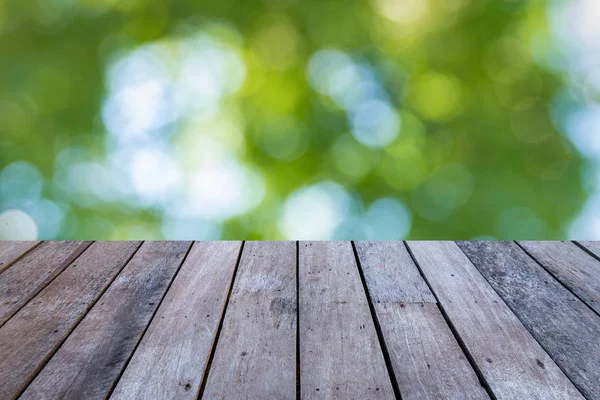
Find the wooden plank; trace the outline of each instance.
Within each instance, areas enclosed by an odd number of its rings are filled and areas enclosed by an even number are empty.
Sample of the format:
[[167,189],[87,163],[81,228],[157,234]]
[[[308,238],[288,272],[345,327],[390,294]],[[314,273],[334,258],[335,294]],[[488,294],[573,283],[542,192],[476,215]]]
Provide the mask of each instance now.
[[375,242],[363,241],[356,241],[355,247],[373,304],[412,303],[436,303],[435,299],[414,263],[402,241],[379,241]]
[[227,309],[223,326],[204,392],[203,398],[212,399],[220,398],[229,399],[251,398],[256,399],[296,399],[296,334],[297,330],[296,311],[296,242],[247,242],[244,248],[236,280]]
[[437,298],[488,385],[498,399],[583,399],[583,397],[482,276],[454,242],[409,242],[410,248]]
[[192,242],[145,242],[111,285],[42,370],[19,399],[105,399],[113,387],[126,363],[145,330],[190,247]]
[[115,399],[164,399],[168,398],[187,399],[196,399],[230,288],[242,242],[214,242],[196,242],[191,250],[149,327],[117,385],[111,397]]
[[41,242],[37,241],[0,241],[0,273],[1,273],[11,266],[14,262],[33,249]]
[[58,241],[56,242],[44,242],[39,245],[36,250],[27,254],[15,262],[13,266],[0,275],[0,327],[52,280],[57,276],[91,244],[91,242]]
[[431,398],[432,399],[489,399],[488,395],[479,382],[478,378],[445,321],[434,298],[402,242],[356,242],[355,246],[368,289],[381,329],[403,400]]
[[139,242],[95,242],[81,256],[25,306],[0,329],[0,376],[0,399],[12,399],[22,391],[47,360],[51,356],[115,277],[139,246]]
[[519,241],[518,243],[560,281],[577,295],[581,299],[598,313],[600,313],[600,262],[573,243],[566,241]]
[[576,242],[595,255],[595,256],[600,258],[600,241],[578,241]]
[[358,271],[352,248],[350,242],[300,242],[299,249],[299,324],[301,398],[306,399],[320,398],[343,399],[395,398],[393,390]]
[[584,395],[587,399],[600,399],[600,370],[599,366],[600,354],[600,318],[532,259],[513,242],[500,242],[482,241],[480,242],[459,242],[458,244],[501,297],[521,321]]

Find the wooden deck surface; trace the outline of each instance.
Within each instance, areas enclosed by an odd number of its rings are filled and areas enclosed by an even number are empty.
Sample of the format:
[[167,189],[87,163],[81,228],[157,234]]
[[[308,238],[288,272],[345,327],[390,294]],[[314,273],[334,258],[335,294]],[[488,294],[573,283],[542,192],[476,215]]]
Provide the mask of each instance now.
[[0,242],[0,399],[332,399],[600,399],[600,243],[592,242],[169,242]]

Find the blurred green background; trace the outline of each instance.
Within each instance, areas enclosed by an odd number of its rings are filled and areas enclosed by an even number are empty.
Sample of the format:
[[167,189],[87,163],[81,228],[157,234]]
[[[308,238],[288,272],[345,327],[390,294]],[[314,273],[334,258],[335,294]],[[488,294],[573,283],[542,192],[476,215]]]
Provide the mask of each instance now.
[[231,0],[0,0],[0,239],[401,239],[468,239],[484,237],[506,239],[600,238],[600,95],[600,14],[597,0],[552,1],[518,0],[373,0],[369,1]]

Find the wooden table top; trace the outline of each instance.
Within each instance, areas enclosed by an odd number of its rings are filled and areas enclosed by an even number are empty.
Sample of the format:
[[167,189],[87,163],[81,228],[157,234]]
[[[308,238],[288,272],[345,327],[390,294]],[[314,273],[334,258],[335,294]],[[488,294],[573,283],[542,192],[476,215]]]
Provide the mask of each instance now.
[[600,399],[600,242],[406,242],[398,241],[376,242],[236,242],[232,241],[92,242],[0,242],[0,399],[200,399],[512,399]]

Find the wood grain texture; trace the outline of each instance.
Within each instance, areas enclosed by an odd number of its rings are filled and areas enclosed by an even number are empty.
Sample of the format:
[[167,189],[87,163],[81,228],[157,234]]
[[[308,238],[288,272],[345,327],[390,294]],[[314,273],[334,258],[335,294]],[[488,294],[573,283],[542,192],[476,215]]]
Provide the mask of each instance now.
[[227,309],[223,325],[203,396],[206,399],[296,399],[296,242],[247,242],[244,248],[234,286]]
[[573,243],[565,241],[519,241],[518,243],[559,280],[599,314],[600,312],[600,262]]
[[454,242],[409,242],[409,246],[437,298],[490,388],[498,399],[538,399],[542,400],[555,399],[583,399],[583,397],[482,276]]
[[0,383],[0,399],[11,399],[20,393],[68,335],[123,267],[139,246],[139,242],[95,242],[82,255],[51,283],[47,286],[0,329]]
[[57,276],[91,244],[91,242],[76,242],[58,241],[56,242],[43,242],[34,251],[27,254],[15,262],[13,266],[0,275],[0,327],[44,287]]
[[402,242],[355,242],[357,254],[388,351],[403,400],[434,399],[490,399],[486,393],[443,317],[434,298]]
[[306,399],[324,398],[329,399],[355,399],[394,398],[394,394],[358,270],[350,242],[301,242],[299,246],[299,308],[301,398]]
[[169,398],[186,399],[196,399],[208,359],[231,285],[242,242],[195,242],[192,248],[140,343],[111,396],[111,399],[165,399]]
[[600,399],[600,370],[597,365],[600,358],[600,318],[526,254],[523,250],[513,242],[501,242],[481,241],[479,242],[459,242],[458,244],[491,285],[537,340],[588,399]]
[[109,393],[142,335],[190,246],[191,242],[173,242],[145,242],[111,285],[42,370],[20,398],[36,400],[41,399],[104,399]]
[[14,262],[27,253],[36,247],[40,242],[36,241],[0,241],[0,273],[1,273],[11,266]]
[[435,299],[414,263],[403,243],[398,241],[356,241],[355,247],[367,285],[369,289],[373,304],[381,303],[385,304],[396,303],[436,303]]
[[600,241],[577,241],[578,244],[582,246],[597,257],[600,258]]

